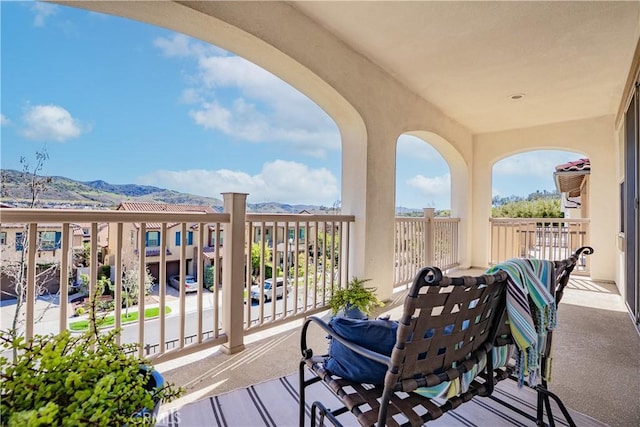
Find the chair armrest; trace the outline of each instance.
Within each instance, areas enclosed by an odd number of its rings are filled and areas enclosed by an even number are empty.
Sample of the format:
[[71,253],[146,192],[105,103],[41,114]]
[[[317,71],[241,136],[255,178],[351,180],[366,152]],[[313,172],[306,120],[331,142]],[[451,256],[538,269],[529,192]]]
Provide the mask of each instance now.
[[303,326],[301,334],[301,351],[303,358],[307,359],[313,356],[312,349],[307,347],[306,339],[307,329],[311,323],[315,323],[328,334],[331,338],[336,340],[349,349],[364,357],[387,366],[390,364],[390,357],[365,348],[341,337],[325,322],[314,315],[306,320]]

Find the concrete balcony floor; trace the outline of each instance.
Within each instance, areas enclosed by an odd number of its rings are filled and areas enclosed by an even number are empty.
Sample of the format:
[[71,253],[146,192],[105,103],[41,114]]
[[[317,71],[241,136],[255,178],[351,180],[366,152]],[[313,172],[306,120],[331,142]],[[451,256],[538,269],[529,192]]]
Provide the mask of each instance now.
[[[567,406],[612,426],[638,425],[640,418],[640,337],[633,325],[624,304],[614,284],[592,281],[588,278],[574,275],[568,285],[558,311],[558,329],[554,332],[553,375],[549,388],[561,397]],[[298,369],[301,320],[246,337],[246,350],[233,355],[226,355],[218,347],[156,365],[169,381],[187,388],[187,395],[162,407],[162,411],[173,408],[207,397],[293,373]],[[400,317],[404,292],[399,292],[376,315],[390,314],[394,320]],[[312,347],[318,351],[326,351],[326,339],[317,327],[310,340]],[[456,271],[450,275],[475,275],[483,272],[479,270]],[[329,317],[328,312],[320,315]]]

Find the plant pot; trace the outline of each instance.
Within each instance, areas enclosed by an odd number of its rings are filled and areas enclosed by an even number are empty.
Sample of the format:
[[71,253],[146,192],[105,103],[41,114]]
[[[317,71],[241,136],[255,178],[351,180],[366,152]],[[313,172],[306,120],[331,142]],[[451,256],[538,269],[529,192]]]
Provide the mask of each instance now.
[[[139,374],[142,375],[149,374],[148,380],[145,385],[145,389],[150,393],[154,393],[154,391],[163,387],[165,382],[163,376],[157,371],[151,367],[142,365],[144,366],[140,366]],[[160,406],[161,402],[159,398],[154,397],[154,403],[155,403],[153,408],[143,408],[136,416],[143,417],[147,418],[151,417],[156,418],[159,411]]]
[[344,317],[355,319],[366,319],[368,318],[367,314],[361,311],[358,307],[350,305],[347,305],[345,309],[341,312]]

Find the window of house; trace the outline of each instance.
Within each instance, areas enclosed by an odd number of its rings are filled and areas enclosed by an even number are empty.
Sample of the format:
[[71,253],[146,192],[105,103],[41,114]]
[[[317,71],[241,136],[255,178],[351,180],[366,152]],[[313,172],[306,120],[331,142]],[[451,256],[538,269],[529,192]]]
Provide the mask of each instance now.
[[148,231],[146,232],[145,241],[145,246],[148,247],[156,247],[160,246],[160,232],[158,231]]
[[[181,232],[177,231],[175,235],[175,245],[180,247],[181,243]],[[188,230],[187,235],[187,245],[193,245],[193,232]]]
[[16,234],[15,241],[15,245],[16,251],[20,251],[23,250],[25,242],[24,243],[23,233],[21,232],[17,232]]
[[[303,241],[305,240],[305,229],[303,228],[299,228],[298,231],[298,240],[302,242]],[[291,241],[295,240],[295,228],[291,228],[289,229],[288,230],[288,240],[292,240]]]
[[49,231],[43,231],[38,233],[39,250],[49,251],[61,248],[61,232]]
[[[216,232],[217,231],[213,230],[210,236],[211,246],[215,246],[216,244]],[[224,245],[223,244],[224,236],[224,232],[222,229],[220,232],[220,246]]]
[[0,245],[6,245],[6,232],[0,232]]

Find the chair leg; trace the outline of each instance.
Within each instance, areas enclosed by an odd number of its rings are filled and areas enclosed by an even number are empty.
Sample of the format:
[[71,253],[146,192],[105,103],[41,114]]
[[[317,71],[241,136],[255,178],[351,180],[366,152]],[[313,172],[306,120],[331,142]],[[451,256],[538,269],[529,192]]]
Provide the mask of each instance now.
[[[319,426],[324,426],[324,418],[328,419],[336,427],[343,427],[341,423],[337,419],[331,411],[325,407],[322,403],[318,401],[314,401],[311,408],[311,427],[316,427],[316,409],[319,409]],[[344,410],[340,412],[345,412]]]
[[305,364],[303,360],[299,366],[299,426],[304,427],[305,417],[305,391],[306,385],[304,379],[304,374]]
[[536,388],[538,395],[538,408],[537,426],[544,426],[543,413],[543,403],[546,408],[549,421],[549,425],[553,427],[555,424],[553,420],[553,415],[551,411],[550,401],[549,398],[552,398],[556,402],[564,417],[570,427],[576,427],[576,425],[564,404],[558,396],[551,392],[545,387],[539,384]]

